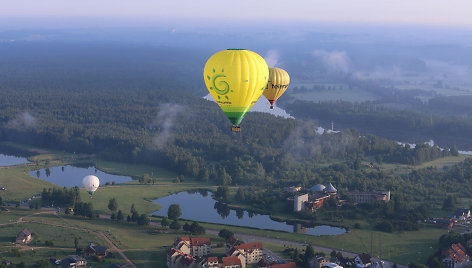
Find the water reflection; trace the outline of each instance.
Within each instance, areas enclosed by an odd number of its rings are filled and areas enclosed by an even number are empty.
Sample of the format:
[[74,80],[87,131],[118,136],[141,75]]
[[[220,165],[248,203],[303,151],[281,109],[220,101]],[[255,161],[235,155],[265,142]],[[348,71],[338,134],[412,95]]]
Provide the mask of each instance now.
[[239,208],[240,209],[236,209],[236,216],[239,218],[237,219],[242,219],[244,215],[244,211],[243,210]]
[[11,155],[0,154],[0,166],[10,166],[23,164],[30,163],[27,159],[23,157],[19,157]]
[[230,213],[230,208],[225,204],[217,201],[214,205],[214,207],[219,215],[220,215],[222,219],[224,219],[228,217]]
[[195,191],[193,192],[182,192],[158,199],[153,201],[163,207],[158,211],[152,213],[152,215],[163,216],[167,216],[168,207],[172,204],[179,204],[181,208],[182,214],[181,218],[191,220],[221,224],[225,224],[265,229],[280,230],[280,231],[305,233],[311,235],[337,235],[345,233],[346,229],[328,226],[319,226],[311,228],[304,227],[301,225],[293,225],[282,222],[273,221],[268,215],[258,215],[251,211],[246,211],[242,209],[230,209],[228,205],[217,201],[212,198],[207,191]]
[[75,186],[82,187],[82,179],[86,176],[95,173],[100,180],[100,184],[102,185],[107,183],[111,184],[128,182],[132,180],[132,178],[128,176],[122,176],[110,174],[97,170],[94,166],[82,167],[72,166],[68,165],[66,166],[54,167],[50,167],[42,169],[29,172],[29,175],[34,176],[60,186],[67,187],[73,187]]

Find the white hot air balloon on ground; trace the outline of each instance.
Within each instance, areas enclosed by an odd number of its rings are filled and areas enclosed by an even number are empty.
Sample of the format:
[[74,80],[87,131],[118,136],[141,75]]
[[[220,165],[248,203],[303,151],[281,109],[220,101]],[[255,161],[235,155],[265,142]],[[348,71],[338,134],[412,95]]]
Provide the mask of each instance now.
[[84,177],[82,181],[83,186],[90,195],[91,195],[98,189],[100,181],[99,181],[98,177],[97,177],[93,175],[89,175],[85,177]]

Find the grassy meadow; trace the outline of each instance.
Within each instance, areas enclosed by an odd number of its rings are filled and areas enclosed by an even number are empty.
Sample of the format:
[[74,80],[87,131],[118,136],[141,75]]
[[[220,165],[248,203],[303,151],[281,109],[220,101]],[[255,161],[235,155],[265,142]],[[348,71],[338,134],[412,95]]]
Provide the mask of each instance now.
[[[74,237],[78,237],[81,248],[91,241],[101,244],[105,243],[101,237],[97,236],[97,232],[103,233],[139,267],[159,267],[165,263],[165,252],[168,246],[172,244],[176,236],[185,234],[181,232],[174,232],[155,226],[140,226],[103,219],[89,219],[67,215],[57,216],[50,214],[33,214],[38,211],[23,208],[8,207],[9,211],[0,212],[0,224],[11,223],[27,215],[24,223],[0,226],[0,260],[6,258],[16,263],[22,260],[30,264],[50,256],[61,258],[75,252],[73,246]],[[159,205],[155,204],[152,200],[182,191],[193,190],[200,188],[215,189],[216,187],[187,177],[183,183],[173,183],[176,174],[167,170],[144,165],[127,164],[98,160],[91,156],[81,155],[81,156],[60,152],[41,150],[41,154],[29,158],[33,163],[9,167],[0,168],[0,186],[9,189],[0,193],[4,201],[20,201],[41,192],[43,188],[55,187],[52,184],[28,175],[29,171],[50,166],[57,166],[84,162],[94,163],[98,169],[108,173],[138,177],[148,174],[152,178],[156,178],[155,184],[142,184],[135,180],[125,184],[101,186],[91,198],[85,191],[81,190],[81,201],[91,202],[95,210],[101,214],[109,214],[108,201],[112,198],[117,198],[118,210],[122,210],[125,215],[129,214],[131,204],[134,204],[138,212],[149,214],[159,209]],[[418,231],[410,232],[384,233],[372,229],[371,224],[365,221],[360,221],[361,229],[352,229],[344,235],[319,237],[300,234],[202,223],[207,229],[218,230],[225,228],[237,233],[269,238],[306,243],[360,253],[367,252],[373,255],[402,264],[407,264],[412,261],[423,262],[436,248],[438,238],[448,231],[431,226],[426,226]],[[462,155],[457,157],[448,157],[439,159],[414,167],[405,165],[385,164],[380,165],[380,169],[396,175],[403,174],[417,168],[433,166],[439,169],[463,161],[467,156]],[[38,235],[32,245],[39,248],[31,252],[24,252],[21,258],[11,253],[12,239],[24,226]],[[263,245],[283,257],[283,242],[277,243],[269,239]],[[94,264],[94,267],[104,267],[111,262],[124,262],[117,254],[115,258]],[[221,242],[217,236],[210,235],[215,244]],[[354,222],[343,221],[342,225],[353,226]],[[224,249],[215,248],[215,253],[222,254]],[[230,187],[231,195],[235,195],[236,187]],[[45,246],[45,241],[51,241],[54,246]],[[283,213],[277,216],[291,217]],[[468,204],[471,200],[462,200]],[[159,217],[152,219],[158,221]]]

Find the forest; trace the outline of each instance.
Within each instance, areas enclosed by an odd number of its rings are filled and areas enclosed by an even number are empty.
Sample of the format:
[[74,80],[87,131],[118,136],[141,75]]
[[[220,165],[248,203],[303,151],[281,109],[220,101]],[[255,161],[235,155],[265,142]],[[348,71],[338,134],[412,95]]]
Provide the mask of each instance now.
[[[443,147],[457,147],[463,150],[471,150],[472,138],[467,134],[472,132],[472,120],[466,116],[441,116],[431,112],[432,110],[441,111],[448,109],[453,111],[452,107],[456,106],[456,109],[460,109],[460,105],[464,106],[463,102],[458,102],[457,98],[438,98],[431,99],[428,105],[419,111],[414,111],[403,109],[395,109],[375,102],[369,101],[358,103],[343,101],[335,101],[317,102],[298,100],[287,101],[279,103],[291,114],[300,119],[316,120],[325,126],[329,125],[333,121],[336,128],[340,129],[347,128],[353,128],[357,129],[364,134],[369,133],[396,140],[407,142],[427,141],[431,140]],[[415,105],[421,108],[420,102]],[[467,112],[467,109],[462,109],[463,112]]]
[[9,141],[77,153],[94,154],[101,158],[117,161],[143,163],[171,169],[181,175],[193,177],[220,185],[248,185],[270,187],[281,187],[293,185],[309,186],[314,184],[332,182],[340,191],[386,189],[399,192],[418,202],[428,199],[441,204],[449,192],[464,195],[470,192],[468,172],[471,163],[467,161],[448,170],[437,170],[433,168],[420,169],[406,175],[398,176],[386,174],[374,166],[383,162],[399,163],[415,165],[441,157],[457,154],[457,148],[443,149],[436,146],[422,145],[411,148],[387,139],[372,135],[363,135],[357,130],[347,129],[340,132],[319,134],[315,131],[318,125],[313,122],[282,118],[263,113],[249,113],[243,122],[241,133],[231,133],[229,121],[214,103],[177,89],[115,89],[85,88],[81,90],[40,88],[31,89],[4,87],[0,92],[0,140]]
[[[431,117],[422,113],[394,110],[375,103],[353,103],[343,102],[315,103],[304,101],[292,101],[286,96],[279,102],[300,120],[287,119],[253,111],[243,120],[241,133],[231,133],[231,124],[216,104],[195,95],[206,93],[197,63],[205,60],[202,51],[183,51],[173,48],[145,48],[138,50],[132,46],[108,48],[104,46],[85,44],[79,45],[39,44],[31,45],[18,43],[14,46],[2,44],[0,51],[5,60],[0,66],[0,140],[78,153],[93,154],[100,158],[116,161],[142,163],[171,169],[181,176],[194,177],[220,185],[242,185],[276,187],[298,184],[307,185],[332,181],[338,187],[351,190],[389,189],[409,193],[420,191],[419,199],[429,196],[442,202],[448,192],[464,193],[466,188],[460,185],[468,180],[450,177],[442,184],[429,178],[447,175],[446,170],[422,169],[408,175],[396,176],[386,174],[374,166],[383,163],[417,165],[445,156],[456,155],[463,144],[471,144],[466,133],[471,133],[472,123],[466,118],[452,118],[435,115]],[[401,145],[391,139],[402,141],[434,139],[442,147],[419,144],[414,148]],[[332,121],[342,132],[318,134],[316,130],[319,124]],[[442,99],[450,108],[458,99]],[[364,83],[353,85],[357,87],[370,86]],[[2,153],[10,149],[2,145]],[[407,97],[398,95],[399,101]]]
[[347,130],[334,134],[319,134],[315,132],[316,124],[290,119],[285,119],[262,113],[250,113],[243,123],[243,133],[237,134],[229,132],[229,123],[215,104],[177,89],[172,91],[155,89],[115,90],[86,89],[82,91],[49,89],[3,89],[0,94],[0,138],[4,140],[79,153],[94,153],[106,159],[146,163],[169,168],[187,176],[216,180],[217,184],[270,183],[299,174],[303,177],[311,176],[318,164],[344,160],[354,169],[359,169],[360,161],[365,157],[373,157],[379,164],[383,161],[415,165],[441,157],[458,154],[455,148],[443,150],[435,146],[420,145],[415,148],[400,145],[395,142],[371,135],[363,136],[356,130]]

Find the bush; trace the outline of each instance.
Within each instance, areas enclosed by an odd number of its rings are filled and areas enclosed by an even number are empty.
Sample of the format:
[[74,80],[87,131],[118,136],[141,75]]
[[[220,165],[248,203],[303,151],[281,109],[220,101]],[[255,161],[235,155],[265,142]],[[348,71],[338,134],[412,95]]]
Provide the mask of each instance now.
[[179,230],[181,227],[180,223],[176,220],[175,220],[170,224],[170,228],[174,230]]
[[389,222],[384,220],[380,223],[376,225],[376,228],[382,231],[387,232],[391,232],[389,233],[393,232],[393,225]]

